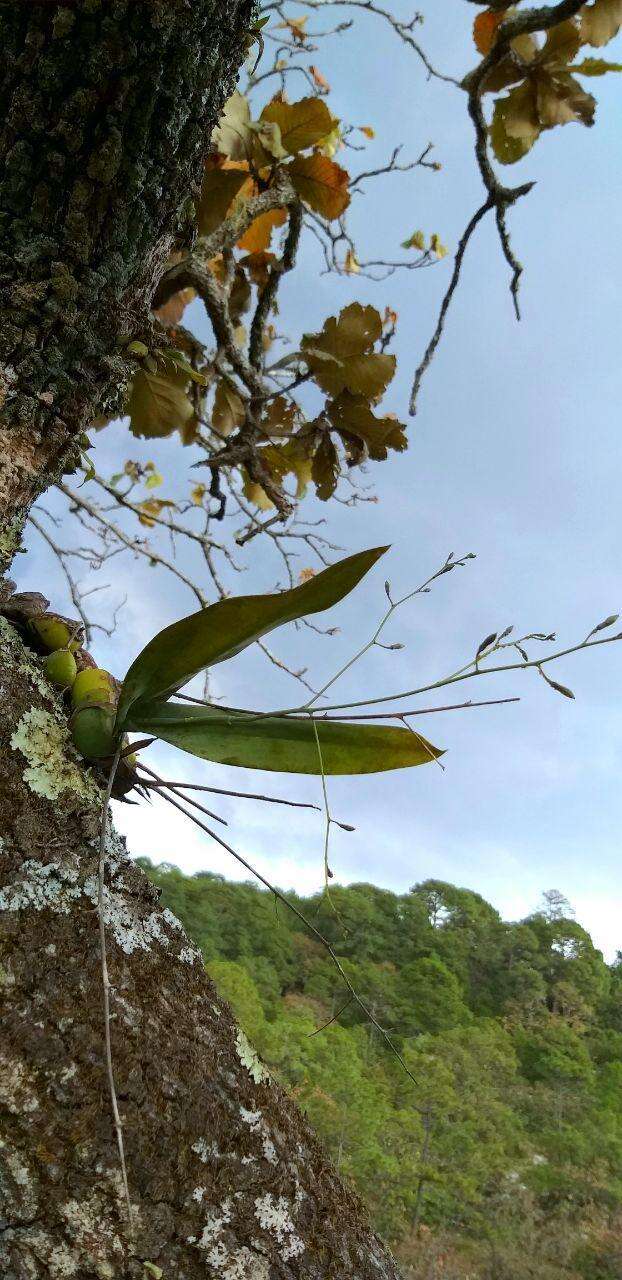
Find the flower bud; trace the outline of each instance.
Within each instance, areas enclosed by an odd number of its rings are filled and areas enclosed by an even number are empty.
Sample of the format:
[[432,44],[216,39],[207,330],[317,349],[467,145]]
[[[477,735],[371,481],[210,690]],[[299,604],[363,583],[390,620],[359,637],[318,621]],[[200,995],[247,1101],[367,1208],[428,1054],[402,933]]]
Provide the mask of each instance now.
[[72,740],[79,753],[86,759],[100,759],[114,755],[116,746],[114,730],[115,718],[114,706],[90,706],[77,709],[72,718],[70,724]]
[[63,690],[72,687],[77,674],[77,664],[73,653],[67,647],[48,654],[44,661],[44,669],[48,680],[58,688]]
[[107,670],[96,667],[86,667],[77,674],[71,690],[71,698],[73,706],[77,707],[85,703],[105,705],[114,705],[117,700],[117,681]]
[[30,619],[30,627],[42,646],[50,653],[60,649],[68,648],[72,650],[79,648],[82,632],[80,624],[53,613],[45,613]]

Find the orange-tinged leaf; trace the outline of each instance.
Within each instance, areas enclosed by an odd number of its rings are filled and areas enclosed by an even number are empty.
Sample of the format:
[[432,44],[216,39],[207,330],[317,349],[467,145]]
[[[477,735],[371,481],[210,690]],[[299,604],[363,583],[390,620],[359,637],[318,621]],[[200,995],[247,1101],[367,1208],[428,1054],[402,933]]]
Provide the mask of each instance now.
[[346,257],[344,264],[344,269],[347,274],[358,274],[360,271],[360,265],[356,253],[353,249],[349,248]]
[[155,526],[156,519],[164,509],[176,508],[176,504],[170,500],[152,499],[148,499],[136,504],[140,510],[140,514],[138,515],[139,523],[145,527],[151,528]]
[[276,256],[273,252],[265,252],[251,254],[245,258],[241,259],[240,266],[246,270],[249,277],[256,286],[263,288],[267,282],[270,268],[276,260]]
[[308,21],[308,15],[302,15],[298,17],[290,17],[285,21],[276,26],[274,30],[283,29],[289,30],[290,33],[298,43],[302,43],[305,38],[305,28]]
[[306,204],[329,220],[337,218],[345,211],[350,201],[348,189],[349,174],[326,156],[316,153],[309,157],[298,156],[288,167],[287,171],[295,189]]
[[359,131],[362,132],[364,136],[371,140],[375,138],[375,131],[373,127],[369,126],[359,126]]
[[330,90],[330,85],[326,78],[315,65],[310,65],[309,69],[313,77],[315,84],[321,89],[327,92]]
[[288,154],[293,155],[320,143],[334,128],[335,122],[328,108],[322,99],[315,97],[309,97],[292,104],[279,100],[272,100],[263,110],[260,117],[261,122],[270,122],[279,126],[281,143]]
[[287,220],[287,210],[277,208],[260,215],[256,218],[238,242],[237,247],[250,254],[261,253],[269,249],[273,229],[282,226]]
[[194,289],[190,288],[184,288],[176,293],[164,304],[154,312],[161,324],[165,327],[175,327],[181,320],[187,305],[193,300],[196,295]]
[[486,10],[476,16],[473,25],[473,37],[476,48],[481,54],[486,55],[490,50],[495,41],[497,29],[507,16],[506,11],[496,11]]

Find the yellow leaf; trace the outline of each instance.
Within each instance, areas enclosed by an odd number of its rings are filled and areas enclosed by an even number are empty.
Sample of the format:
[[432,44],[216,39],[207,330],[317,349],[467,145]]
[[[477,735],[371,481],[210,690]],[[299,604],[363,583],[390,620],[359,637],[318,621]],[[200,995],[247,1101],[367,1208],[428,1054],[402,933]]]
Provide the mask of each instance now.
[[212,132],[211,139],[220,154],[228,157],[233,160],[248,160],[253,152],[254,137],[248,100],[236,90],[227,101],[218,124]]
[[283,145],[280,128],[276,122],[265,119],[253,124],[252,129],[259,144],[259,151],[255,148],[253,152],[253,158],[256,166],[260,168],[264,165],[270,165],[272,159],[284,159],[288,153]]
[[425,251],[425,236],[423,230],[416,230],[413,234],[402,243],[402,247],[406,249],[411,248],[415,248],[421,251]]
[[182,430],[194,413],[193,407],[186,393],[188,376],[172,369],[165,376],[140,368],[134,376],[127,411],[130,417],[130,429],[134,435],[149,438],[169,436],[175,429]]
[[154,517],[158,517],[163,509],[170,508],[175,508],[176,504],[170,500],[149,499],[136,504],[140,511],[138,518],[141,525],[150,528],[154,527],[155,523]]
[[[540,132],[531,86],[521,86],[505,98],[497,100],[490,129],[490,137],[495,156],[503,164],[513,164],[519,161],[532,147]],[[528,121],[529,129],[524,129],[523,136],[515,136],[508,132],[507,125],[508,119],[514,126],[516,119]],[[512,101],[513,95],[520,94],[524,96],[527,88],[527,106],[521,102],[519,115],[516,110],[516,104]],[[527,116],[523,115],[527,110]]]
[[511,92],[505,101],[507,105],[504,119],[506,135],[527,144],[527,150],[539,135],[541,128],[536,107],[535,89],[532,82],[528,81]]
[[358,274],[360,271],[360,266],[355,251],[349,248],[348,250],[344,264],[344,269],[347,274]]
[[236,428],[241,426],[245,420],[245,410],[243,402],[227,379],[221,378],[216,387],[214,402],[212,412],[212,423],[217,432],[226,437]]
[[430,240],[430,251],[432,252],[440,259],[447,255],[449,249],[440,240],[439,236],[435,233],[432,233]]
[[316,153],[309,157],[298,156],[288,167],[287,171],[294,187],[303,201],[314,210],[329,220],[339,217],[346,209],[350,201],[348,190],[349,175],[339,166],[321,154]]
[[261,486],[255,482],[251,480],[246,471],[242,470],[243,486],[243,491],[245,496],[252,505],[256,506],[259,510],[268,511],[272,509],[273,504]]
[[148,489],[152,489],[160,486],[163,482],[163,476],[156,469],[153,464],[147,464],[146,468],[150,473],[145,483],[145,487]]
[[205,171],[198,209],[198,228],[201,235],[208,236],[223,222],[233,202],[240,192],[245,183],[249,181],[248,171],[244,169],[207,167]]
[[269,248],[273,229],[282,226],[287,220],[287,210],[277,208],[260,215],[255,219],[239,241],[237,247],[245,251],[249,254],[261,253]]
[[375,138],[375,131],[373,127],[369,126],[359,126],[359,130],[370,140]]
[[343,140],[339,121],[335,121],[334,126],[329,134],[322,140],[317,149],[321,154],[331,159],[343,147]]
[[609,42],[618,32],[622,26],[622,0],[597,0],[592,4],[587,5],[581,10],[580,21],[580,33],[582,42],[595,47],[601,47]]
[[194,505],[202,506],[204,497],[207,490],[205,484],[196,484],[191,491],[191,500]]
[[278,126],[282,144],[288,154],[292,155],[318,144],[331,132],[336,123],[325,103],[318,97],[309,97],[292,104],[279,100],[272,101],[262,111],[260,120],[274,123]]

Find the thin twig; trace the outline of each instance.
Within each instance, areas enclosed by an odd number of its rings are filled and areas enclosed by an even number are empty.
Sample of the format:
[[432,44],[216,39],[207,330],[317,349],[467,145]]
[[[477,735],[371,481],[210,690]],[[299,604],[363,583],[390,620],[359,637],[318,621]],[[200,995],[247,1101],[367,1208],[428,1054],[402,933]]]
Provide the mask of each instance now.
[[414,1086],[419,1087],[419,1082],[409,1068],[386,1030],[380,1025],[353,986],[330,943],[321,933],[285,895],[273,885],[240,854],[202,821],[186,810],[176,798],[163,792],[162,798],[181,812],[230,854],[296,916],[328,953],[352,998],[370,1022],[377,1030]]
[[310,1033],[308,1038],[312,1038],[323,1031],[328,1027],[338,1020],[341,1015],[349,1006],[354,998],[350,995],[347,1000],[342,1006],[330,1019]]
[[[319,806],[309,802],[302,802],[256,793],[243,792],[208,786],[204,785],[165,780],[144,782],[146,786],[156,789],[163,787],[173,790],[194,790],[232,797],[249,799],[298,808],[319,811]],[[140,769],[145,767],[139,764]]]
[[483,205],[474,213],[460,239],[454,261],[454,267],[450,281],[442,301],[436,326],[422,359],[415,373],[408,410],[413,417],[416,413],[419,389],[423,378],[433,358],[443,332],[446,317],[454,294],[459,282],[466,249],[473,233],[481,220],[494,206],[494,199],[490,194]]
[[[191,797],[185,796],[184,798],[185,802],[198,810],[207,816],[223,825],[228,825],[227,821],[207,808]],[[170,785],[156,773],[146,765],[141,764],[140,768],[154,779],[158,787],[166,789]]]

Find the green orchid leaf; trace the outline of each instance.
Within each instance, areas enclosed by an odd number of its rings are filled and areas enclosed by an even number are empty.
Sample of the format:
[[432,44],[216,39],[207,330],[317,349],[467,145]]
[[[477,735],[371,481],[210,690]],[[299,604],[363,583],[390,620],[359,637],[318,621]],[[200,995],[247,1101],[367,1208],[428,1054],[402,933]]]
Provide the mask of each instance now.
[[231,657],[276,627],[332,607],[348,594],[388,548],[380,547],[352,555],[327,568],[299,586],[280,593],[238,597],[221,601],[167,627],[152,639],[133,662],[124,680],[117,715],[117,728],[125,723],[131,706],[138,700],[152,700],[174,692],[205,668]]
[[324,774],[362,774],[415,766],[432,762],[444,753],[419,735],[402,728],[348,723],[296,716],[255,716],[250,712],[153,702],[149,704],[142,702],[135,705],[127,721],[130,729],[151,734],[200,758],[231,766],[299,774],[320,774],[322,770],[318,748],[319,741]]

